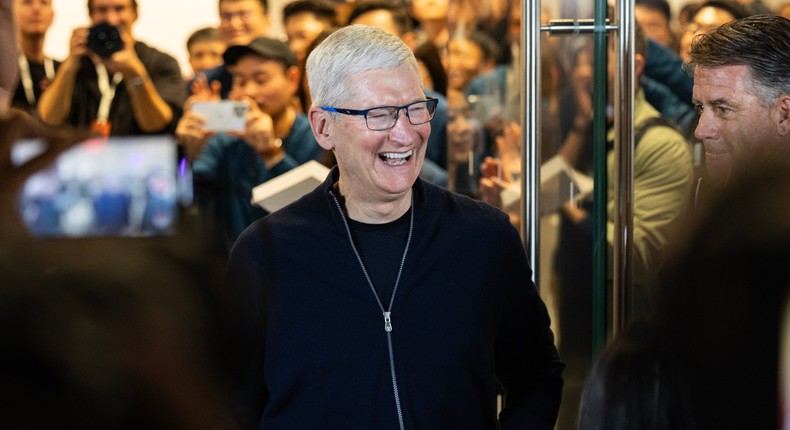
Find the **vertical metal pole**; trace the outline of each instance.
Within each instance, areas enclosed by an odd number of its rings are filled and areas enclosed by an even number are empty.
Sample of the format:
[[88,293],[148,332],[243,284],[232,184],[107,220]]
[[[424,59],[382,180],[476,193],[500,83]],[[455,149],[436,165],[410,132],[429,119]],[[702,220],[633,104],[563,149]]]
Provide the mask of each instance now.
[[522,2],[522,15],[521,38],[522,53],[520,79],[523,97],[521,101],[524,138],[522,149],[522,160],[523,184],[522,194],[524,198],[522,206],[523,212],[521,227],[533,271],[533,282],[539,286],[539,277],[538,270],[540,266],[539,251],[540,235],[539,202],[540,178],[539,174],[540,148],[540,1],[516,0]]
[[602,351],[606,342],[607,312],[608,246],[607,237],[607,147],[606,143],[607,125],[606,111],[607,101],[607,35],[612,33],[607,31],[606,21],[607,7],[606,0],[596,0],[594,11],[593,41],[594,45],[593,132],[593,172],[594,182],[592,220],[593,225],[592,232],[592,276],[592,352],[594,358]]
[[633,2],[625,0],[619,0],[618,15],[619,28],[618,39],[617,85],[615,89],[615,123],[616,133],[614,148],[616,160],[614,208],[615,207],[613,247],[614,255],[613,312],[613,332],[619,331],[631,318],[633,295],[633,207],[634,134],[633,129],[634,117],[635,84],[634,65],[634,31]]

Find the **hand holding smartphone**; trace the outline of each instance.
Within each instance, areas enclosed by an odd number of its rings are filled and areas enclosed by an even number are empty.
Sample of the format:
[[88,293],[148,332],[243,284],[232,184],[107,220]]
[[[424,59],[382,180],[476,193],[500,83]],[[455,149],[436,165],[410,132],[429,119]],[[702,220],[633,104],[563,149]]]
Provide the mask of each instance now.
[[246,123],[246,118],[249,108],[247,103],[241,101],[224,100],[220,101],[195,102],[192,106],[192,111],[200,115],[206,119],[205,126],[206,131],[217,132],[241,132],[245,131]]

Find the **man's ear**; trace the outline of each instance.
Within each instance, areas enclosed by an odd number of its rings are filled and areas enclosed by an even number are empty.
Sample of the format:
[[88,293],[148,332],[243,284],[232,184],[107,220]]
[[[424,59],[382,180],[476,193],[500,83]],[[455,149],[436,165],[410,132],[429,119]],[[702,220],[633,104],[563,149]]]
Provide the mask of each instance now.
[[775,106],[776,106],[775,116],[777,123],[777,128],[779,135],[785,137],[790,136],[790,94],[783,94],[778,99]]
[[291,66],[286,69],[285,73],[289,88],[292,94],[296,94],[299,87],[301,83],[301,73],[300,69],[296,66]]
[[637,78],[637,79],[642,75],[646,61],[646,58],[641,54],[635,54],[634,57],[634,74]]
[[311,128],[318,144],[325,150],[330,151],[334,149],[334,145],[331,140],[331,134],[334,123],[327,113],[318,107],[311,107],[308,112],[308,117]]

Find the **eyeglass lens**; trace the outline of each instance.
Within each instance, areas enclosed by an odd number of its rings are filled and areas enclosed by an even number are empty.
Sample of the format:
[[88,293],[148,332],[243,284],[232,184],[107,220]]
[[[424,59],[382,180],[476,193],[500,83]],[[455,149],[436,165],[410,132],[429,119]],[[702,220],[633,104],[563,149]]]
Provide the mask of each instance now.
[[368,128],[372,130],[382,130],[392,128],[397,121],[397,117],[400,110],[404,109],[409,122],[414,125],[418,125],[426,123],[432,119],[434,110],[434,105],[431,100],[425,100],[416,102],[400,108],[393,107],[379,108],[368,111],[366,118]]

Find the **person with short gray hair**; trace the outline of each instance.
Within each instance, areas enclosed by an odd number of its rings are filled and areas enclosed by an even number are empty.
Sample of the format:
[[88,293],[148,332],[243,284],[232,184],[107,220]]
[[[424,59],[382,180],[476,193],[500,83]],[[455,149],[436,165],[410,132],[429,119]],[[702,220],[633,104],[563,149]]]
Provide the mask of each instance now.
[[787,69],[790,64],[790,20],[775,15],[756,15],[725,24],[695,39],[692,45],[687,70],[694,75],[693,101],[701,116],[694,135],[705,145],[707,174],[715,187],[725,186],[734,171],[748,169],[753,163],[777,158],[790,160],[790,74]]
[[[377,28],[352,24],[333,33],[308,56],[307,73],[313,99],[308,115],[313,132],[320,146],[334,153],[337,163],[322,184],[296,202],[252,224],[236,241],[227,268],[227,285],[244,309],[240,316],[250,349],[235,397],[236,417],[244,428],[289,429],[554,429],[561,395],[563,366],[555,348],[547,312],[534,284],[522,241],[507,215],[489,205],[445,190],[419,179],[437,100],[424,95],[414,55],[400,39]],[[504,393],[504,406],[498,414],[496,396],[500,388]]]

